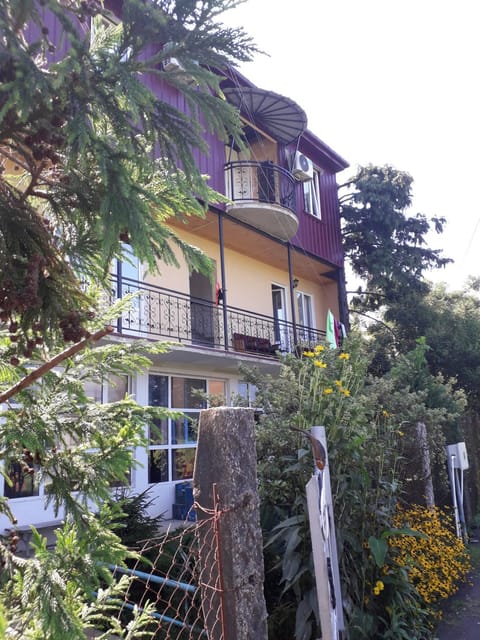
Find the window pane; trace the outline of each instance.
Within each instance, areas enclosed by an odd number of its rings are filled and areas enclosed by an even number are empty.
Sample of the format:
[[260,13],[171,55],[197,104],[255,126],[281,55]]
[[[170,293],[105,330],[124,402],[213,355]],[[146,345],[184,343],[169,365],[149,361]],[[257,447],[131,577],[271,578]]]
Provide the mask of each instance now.
[[312,304],[311,296],[307,295],[304,295],[304,310],[305,324],[309,327],[313,327],[313,323]]
[[209,395],[216,396],[221,396],[226,397],[226,386],[224,380],[209,380],[208,383]]
[[84,386],[85,395],[89,398],[96,402],[101,403],[103,402],[103,388],[101,384],[97,382],[91,381],[85,381],[83,386]]
[[305,323],[304,309],[303,302],[303,294],[299,292],[297,292],[297,301],[298,317],[298,321],[300,325],[304,325]]
[[131,472],[130,468],[126,474],[125,473],[125,478],[123,481],[117,480],[110,483],[111,488],[128,487],[131,485]]
[[252,406],[256,399],[257,387],[251,383],[245,382],[239,382],[238,388],[238,392],[241,397],[246,401],[248,406]]
[[240,396],[247,401],[248,401],[249,398],[248,393],[248,383],[246,382],[239,382],[238,385],[238,395]]
[[172,444],[182,444],[195,443],[197,440],[197,431],[198,413],[194,414],[190,414],[176,420],[172,420],[172,427],[171,431],[172,437]]
[[151,450],[149,460],[149,483],[165,482],[168,481],[168,450],[156,450]]
[[206,404],[204,400],[194,395],[194,390],[199,390],[206,393],[207,389],[205,380],[189,378],[172,377],[172,408],[184,408],[201,409],[206,407]]
[[193,477],[195,454],[195,448],[190,448],[188,449],[174,449],[172,452],[173,480],[189,479]]
[[304,210],[316,217],[321,218],[320,201],[319,174],[316,170],[312,180],[306,181],[303,183],[304,205]]
[[108,402],[117,402],[123,400],[128,392],[128,376],[112,376],[109,381],[108,394]]
[[310,181],[305,181],[303,184],[304,198],[304,210],[310,213],[312,213],[312,181],[308,180]]
[[12,461],[9,466],[7,474],[13,484],[10,486],[5,478],[4,484],[4,496],[10,498],[17,498],[31,496],[37,496],[39,493],[39,489],[35,471],[31,474],[23,472],[24,462]]
[[159,375],[149,375],[149,406],[157,406],[168,407],[168,377]]
[[154,420],[154,424],[149,425],[149,441],[151,445],[168,444],[168,419],[162,419],[160,420]]

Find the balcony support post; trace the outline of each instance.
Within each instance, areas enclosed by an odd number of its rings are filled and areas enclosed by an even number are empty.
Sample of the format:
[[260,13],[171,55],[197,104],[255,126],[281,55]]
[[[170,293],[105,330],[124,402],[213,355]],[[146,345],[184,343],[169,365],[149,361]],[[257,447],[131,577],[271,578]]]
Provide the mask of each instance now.
[[293,334],[294,346],[297,346],[298,342],[297,331],[296,319],[295,306],[295,293],[293,283],[293,273],[292,264],[291,247],[290,243],[287,243],[288,270],[289,274],[290,299],[291,303],[292,326]]
[[[116,294],[117,300],[121,300],[123,291],[122,272],[122,262],[119,258],[116,262]],[[117,330],[120,335],[123,329],[122,324],[122,315],[119,315],[117,322]]]
[[227,302],[226,293],[227,292],[226,285],[225,263],[224,244],[223,217],[223,213],[218,213],[219,241],[220,258],[221,276],[222,297],[223,317],[224,348],[227,352],[229,350],[228,329]]

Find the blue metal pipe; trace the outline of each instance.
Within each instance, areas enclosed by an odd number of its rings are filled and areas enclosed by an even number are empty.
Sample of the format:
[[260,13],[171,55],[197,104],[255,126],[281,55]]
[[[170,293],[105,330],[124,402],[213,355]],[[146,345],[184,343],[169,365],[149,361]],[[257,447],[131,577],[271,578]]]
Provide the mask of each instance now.
[[152,582],[175,588],[180,588],[185,591],[194,594],[197,590],[196,586],[150,574],[140,571],[132,569],[127,569],[114,565],[107,565],[114,572],[130,575]]

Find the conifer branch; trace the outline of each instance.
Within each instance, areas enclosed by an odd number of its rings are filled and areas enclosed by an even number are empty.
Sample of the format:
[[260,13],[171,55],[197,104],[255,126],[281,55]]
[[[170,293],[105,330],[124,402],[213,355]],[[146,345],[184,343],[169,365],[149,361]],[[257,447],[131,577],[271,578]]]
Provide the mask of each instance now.
[[106,326],[105,328],[98,331],[89,337],[78,342],[69,347],[56,356],[33,371],[0,395],[0,404],[5,402],[16,394],[32,384],[56,366],[85,348],[89,342],[93,342],[97,341],[106,335],[113,332],[113,326]]

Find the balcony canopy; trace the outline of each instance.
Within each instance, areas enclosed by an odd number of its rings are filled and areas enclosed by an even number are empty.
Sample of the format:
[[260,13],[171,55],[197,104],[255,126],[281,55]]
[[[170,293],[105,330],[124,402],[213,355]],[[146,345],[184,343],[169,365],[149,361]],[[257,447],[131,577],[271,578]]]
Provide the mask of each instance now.
[[305,113],[293,100],[270,91],[249,87],[224,88],[224,95],[230,103],[237,107],[248,120],[269,134],[280,143],[288,144],[297,139],[307,129],[307,118]]

